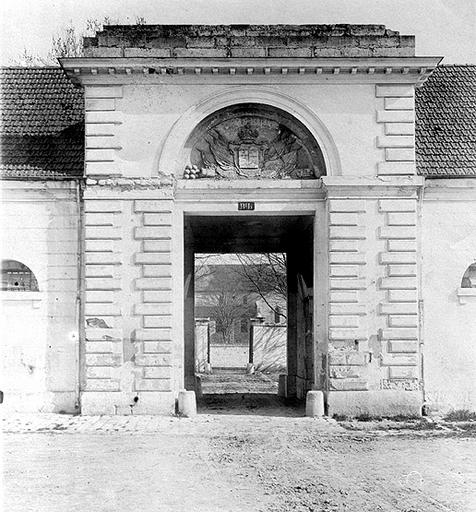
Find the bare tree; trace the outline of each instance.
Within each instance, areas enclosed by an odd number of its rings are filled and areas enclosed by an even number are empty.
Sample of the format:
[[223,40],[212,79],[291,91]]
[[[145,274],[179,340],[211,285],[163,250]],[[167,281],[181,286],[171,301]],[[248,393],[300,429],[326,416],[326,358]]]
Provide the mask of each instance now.
[[227,290],[220,290],[216,296],[216,302],[212,309],[214,318],[216,322],[216,332],[221,334],[224,343],[232,343],[235,324],[237,320],[241,319],[245,315],[247,311],[242,302],[242,296]]
[[[216,255],[202,254],[195,257],[195,275],[196,293],[205,294],[208,304],[203,304],[204,297],[200,298],[202,305],[209,307],[209,315],[216,321],[216,332],[221,335],[224,343],[233,343],[233,335],[236,322],[256,315],[256,296],[261,297],[268,307],[276,316],[286,319],[286,314],[276,303],[286,302],[287,298],[286,263],[286,255],[279,253],[268,253],[264,254],[237,254],[231,255],[239,264],[216,264]],[[250,301],[250,296],[255,298]]]
[[195,259],[194,272],[195,286],[203,287],[215,273],[215,267],[209,263],[214,256],[211,254],[196,254]]
[[[196,271],[202,276],[196,289],[196,293],[207,295],[201,299],[202,305],[208,308],[209,314],[216,324],[216,333],[221,336],[223,343],[234,343],[234,331],[236,323],[244,318],[249,319],[254,313],[254,305],[248,301],[250,293],[249,287],[243,282],[243,278],[231,270],[236,265],[217,264],[215,255],[203,255],[196,266]],[[204,298],[208,304],[203,304]]]
[[277,315],[286,318],[286,315],[278,308],[270,302],[269,298],[271,295],[280,296],[285,302],[287,299],[287,261],[285,253],[263,253],[257,259],[257,255],[243,254],[235,254],[241,265],[234,270],[237,273],[248,281],[270,309]]
[[[58,65],[57,59],[64,57],[79,57],[83,56],[83,38],[94,36],[96,32],[101,31],[104,25],[111,25],[120,23],[119,19],[105,16],[103,19],[87,19],[83,27],[76,26],[71,23],[52,36],[51,45],[45,57],[34,53],[25,48],[14,62],[15,65],[30,66],[54,66]],[[135,25],[141,25],[147,23],[144,17],[135,17]]]

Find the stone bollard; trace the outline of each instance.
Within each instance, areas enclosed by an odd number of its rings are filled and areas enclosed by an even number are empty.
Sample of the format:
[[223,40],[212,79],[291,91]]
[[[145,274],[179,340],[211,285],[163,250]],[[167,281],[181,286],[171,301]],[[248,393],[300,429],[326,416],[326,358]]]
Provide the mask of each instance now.
[[178,397],[178,411],[179,415],[190,418],[196,416],[197,412],[196,397],[194,391],[180,390]]
[[201,398],[203,394],[202,393],[202,381],[201,377],[197,375],[195,379],[195,389],[196,397]]
[[285,374],[281,374],[280,376],[279,374],[278,389],[278,397],[286,398],[287,394],[287,375]]
[[212,367],[210,363],[205,363],[205,373],[207,374],[211,374],[212,372]]
[[306,399],[306,416],[311,417],[320,417],[324,416],[324,400],[323,391],[312,390],[307,392]]

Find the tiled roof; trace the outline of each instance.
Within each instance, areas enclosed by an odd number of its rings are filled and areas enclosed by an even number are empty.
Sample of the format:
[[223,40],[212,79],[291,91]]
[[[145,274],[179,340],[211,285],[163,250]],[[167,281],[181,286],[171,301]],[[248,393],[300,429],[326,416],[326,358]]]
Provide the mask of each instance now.
[[7,179],[65,179],[83,176],[84,148],[83,135],[84,117],[83,96],[82,91],[74,87],[61,68],[0,68],[0,118],[1,128],[0,151],[0,177]]
[[459,177],[476,176],[476,65],[444,65],[437,68],[421,88],[416,90],[416,157],[418,174],[429,177]]
[[[84,151],[84,111],[82,90],[74,87],[60,68],[1,68],[0,73],[1,112],[0,177],[8,179],[63,179],[81,177],[83,173]],[[437,68],[427,81],[416,93],[416,146],[418,174],[430,177],[455,177],[476,176],[476,65],[448,65]]]

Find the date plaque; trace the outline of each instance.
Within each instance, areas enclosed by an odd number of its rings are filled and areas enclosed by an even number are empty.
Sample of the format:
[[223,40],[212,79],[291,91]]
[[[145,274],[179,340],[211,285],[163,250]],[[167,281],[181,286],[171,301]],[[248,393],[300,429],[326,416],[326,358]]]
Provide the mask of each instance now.
[[253,202],[238,202],[238,210],[241,211],[250,211],[255,210],[255,203]]

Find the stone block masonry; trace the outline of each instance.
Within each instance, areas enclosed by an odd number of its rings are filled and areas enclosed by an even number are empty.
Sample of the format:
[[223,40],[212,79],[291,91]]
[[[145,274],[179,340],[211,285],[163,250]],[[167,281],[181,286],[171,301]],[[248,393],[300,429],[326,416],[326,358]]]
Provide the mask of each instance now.
[[365,250],[367,234],[365,223],[366,206],[364,200],[348,198],[344,199],[330,197],[328,207],[329,241],[329,317],[328,325],[329,349],[329,389],[334,391],[351,390],[368,390],[368,383],[365,377],[366,354],[361,350],[366,347],[367,331],[366,316],[368,311],[363,307],[364,299],[363,294],[368,285],[365,272],[366,258]]
[[116,154],[122,149],[117,133],[117,128],[122,122],[122,116],[118,104],[123,95],[122,86],[90,86],[85,88],[85,173],[87,177],[118,176],[122,175]]
[[85,251],[84,264],[84,305],[83,310],[85,325],[83,345],[83,365],[82,388],[84,392],[120,392],[120,369],[123,363],[123,331],[121,327],[121,310],[119,296],[122,284],[120,267],[122,263],[121,247],[122,235],[121,223],[123,206],[123,201],[100,201],[92,200],[84,202],[84,247]]
[[86,200],[84,204],[84,261],[85,265],[84,274],[84,309],[86,325],[90,328],[114,328],[118,322],[121,312],[117,298],[117,294],[122,288],[121,276],[122,252],[122,218],[123,202],[119,200],[112,201]]
[[383,126],[383,135],[377,137],[376,145],[383,150],[384,161],[378,163],[378,175],[385,176],[400,176],[416,174],[415,155],[415,142],[414,138],[415,128],[414,95],[414,86],[403,85],[376,85],[376,98],[378,109],[376,114],[377,123]]
[[385,299],[380,304],[379,314],[385,318],[386,327],[381,330],[382,349],[381,365],[384,370],[382,374],[382,388],[387,389],[419,390],[419,378],[418,329],[419,321],[417,297],[418,281],[418,262],[416,249],[417,211],[417,199],[380,199],[378,203],[379,214],[384,224],[379,231],[379,237],[383,243],[384,250],[379,254],[379,261],[385,277],[381,278],[379,285]]
[[[86,331],[83,356],[84,368],[82,404],[85,414],[117,407],[126,414],[135,396],[139,398],[137,411],[159,412],[165,403],[172,407],[176,392],[177,366],[173,335],[174,331],[172,237],[174,204],[171,191],[150,192],[142,199],[137,191],[124,192],[112,188],[102,200],[97,194],[85,199],[85,284],[84,288]],[[408,392],[413,392],[414,411],[418,411],[419,376],[418,319],[417,199],[413,189],[400,195],[398,183],[404,178],[392,178],[384,185],[376,179],[375,186],[386,190],[377,196],[366,187],[343,188],[323,179],[327,192],[328,274],[328,300],[327,339],[328,351],[327,392],[340,394],[401,392],[404,403]],[[89,190],[107,188],[92,184]]]
[[[140,375],[136,382],[136,390],[141,391],[172,391],[172,345],[171,340],[172,318],[172,263],[170,247],[172,224],[172,202],[168,200],[136,200],[134,202],[134,211],[140,220],[134,234],[137,251],[134,257],[135,264],[139,269],[140,277],[135,280],[135,287],[140,292],[141,302],[134,306],[134,315],[140,319],[140,327],[135,333],[138,352],[136,363],[141,369]],[[155,246],[147,243],[156,242]]]
[[[393,414],[411,409],[413,414],[419,414],[421,409],[418,292],[419,263],[417,253],[418,207],[416,189],[419,182],[395,176],[373,181],[363,180],[361,185],[357,179],[323,178],[328,198],[328,259],[329,263],[328,356],[327,402],[330,414],[346,413],[341,407],[346,403],[347,413],[359,414],[380,409],[382,414]],[[401,189],[399,184],[408,182],[407,189]],[[358,396],[358,404],[351,405]]]
[[82,414],[104,413],[117,414],[145,414],[169,412],[173,411],[172,314],[172,264],[171,255],[172,203],[163,189],[149,195],[158,199],[137,199],[141,191],[125,195],[119,187],[89,184],[84,203],[84,313],[85,327],[82,360]]
[[[381,25],[274,25],[173,25],[107,26],[93,38],[85,38],[85,54],[89,57],[149,57],[172,58],[195,57],[220,58],[299,57],[412,57],[415,52],[415,41],[413,36],[404,36]],[[389,104],[389,108],[399,106],[397,102]],[[111,107],[110,103],[104,103],[100,108]],[[91,108],[95,108],[97,104],[91,102]]]

